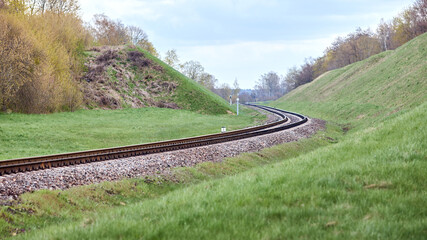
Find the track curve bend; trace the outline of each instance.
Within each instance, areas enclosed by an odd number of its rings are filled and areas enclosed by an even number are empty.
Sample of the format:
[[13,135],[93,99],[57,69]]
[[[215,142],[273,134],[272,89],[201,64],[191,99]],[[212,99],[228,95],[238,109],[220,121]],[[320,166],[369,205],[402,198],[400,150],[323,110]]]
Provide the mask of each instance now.
[[[280,117],[280,120],[267,124],[223,133],[206,135],[195,137],[166,141],[152,143],[102,149],[68,153],[27,158],[13,159],[0,161],[0,175],[38,170],[43,169],[95,162],[135,156],[176,150],[201,146],[231,141],[273,133],[298,126],[308,121],[307,117],[297,113],[290,112],[275,108],[260,105],[246,104],[249,106],[255,107],[273,113]],[[292,122],[285,114],[287,114],[295,116],[301,120]]]

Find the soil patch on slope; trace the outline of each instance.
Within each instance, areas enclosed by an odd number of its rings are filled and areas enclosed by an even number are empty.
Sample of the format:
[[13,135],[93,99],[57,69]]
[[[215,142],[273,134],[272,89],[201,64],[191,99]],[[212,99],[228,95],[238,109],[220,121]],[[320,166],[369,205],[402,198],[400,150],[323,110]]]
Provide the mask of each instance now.
[[132,50],[125,46],[103,46],[93,48],[88,52],[89,56],[85,64],[87,70],[81,79],[82,87],[82,91],[84,94],[84,103],[89,108],[118,109],[128,107],[136,108],[145,107],[154,107],[180,109],[181,107],[174,103],[174,96],[178,83],[164,73],[163,67],[146,58],[142,52]]

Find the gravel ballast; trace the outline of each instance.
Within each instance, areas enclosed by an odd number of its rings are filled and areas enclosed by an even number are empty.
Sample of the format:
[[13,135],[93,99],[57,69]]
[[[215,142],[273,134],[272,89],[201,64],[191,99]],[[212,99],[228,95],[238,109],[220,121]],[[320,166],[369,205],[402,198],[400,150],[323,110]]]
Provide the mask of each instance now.
[[168,152],[92,163],[48,169],[37,171],[0,176],[0,200],[7,201],[17,199],[19,195],[41,189],[66,189],[74,186],[85,185],[107,181],[114,181],[126,178],[133,178],[163,174],[169,172],[171,168],[180,167],[189,167],[205,161],[219,162],[228,157],[232,157],[245,152],[256,152],[268,147],[309,137],[319,130],[324,128],[325,122],[317,119],[310,119],[308,122],[298,127],[267,135],[249,138],[236,141]]

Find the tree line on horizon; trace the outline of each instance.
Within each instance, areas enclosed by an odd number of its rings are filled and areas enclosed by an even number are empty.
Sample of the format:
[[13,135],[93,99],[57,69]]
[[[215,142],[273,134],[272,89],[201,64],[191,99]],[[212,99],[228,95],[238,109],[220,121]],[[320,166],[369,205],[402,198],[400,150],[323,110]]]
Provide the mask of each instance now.
[[394,50],[412,39],[426,32],[427,32],[427,0],[416,0],[411,6],[389,21],[381,20],[375,32],[373,32],[369,29],[363,30],[360,28],[344,37],[338,37],[330,46],[326,48],[323,55],[315,59],[311,58],[307,58],[302,66],[290,68],[284,76],[280,76],[275,72],[272,71],[261,76],[254,88],[255,93],[244,97],[251,101],[260,101],[273,100],[282,96],[286,93],[302,85],[312,81],[324,73],[328,71],[344,67],[353,63],[360,61],[387,50]]
[[364,30],[360,28],[344,37],[338,37],[330,46],[326,48],[323,55],[315,59],[308,57],[300,67],[295,66],[287,70],[287,74],[280,76],[277,72],[271,71],[260,76],[254,87],[251,91],[241,91],[236,78],[232,87],[226,83],[218,84],[218,80],[212,75],[204,72],[203,66],[198,61],[189,61],[180,65],[176,50],[171,50],[166,53],[165,62],[179,70],[188,77],[198,82],[228,101],[230,96],[232,96],[233,103],[238,96],[242,102],[250,102],[274,100],[279,98],[297,87],[312,81],[324,73],[332,70],[344,67],[351,64],[368,58],[381,52],[389,50],[393,50],[427,31],[427,0],[416,0],[411,7],[405,10],[388,22],[381,20],[375,32],[368,29]]

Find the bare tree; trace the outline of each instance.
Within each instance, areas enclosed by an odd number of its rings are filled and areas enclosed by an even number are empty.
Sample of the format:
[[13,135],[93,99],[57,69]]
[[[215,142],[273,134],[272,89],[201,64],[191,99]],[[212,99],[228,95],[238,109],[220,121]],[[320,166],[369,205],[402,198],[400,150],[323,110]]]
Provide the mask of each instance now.
[[182,67],[182,73],[191,79],[197,82],[199,82],[199,79],[203,72],[204,72],[204,67],[199,63],[201,62],[191,60],[184,63]]
[[179,58],[177,54],[175,49],[171,49],[173,50],[168,50],[164,59],[165,63],[166,63],[172,67],[176,69],[179,67]]
[[198,83],[199,83],[207,88],[212,91],[214,91],[216,85],[218,81],[214,76],[208,73],[202,72],[198,78]]
[[278,74],[272,71],[270,72],[262,75],[260,79],[257,82],[255,88],[257,91],[258,98],[261,100],[272,100],[277,98],[280,97],[280,78]]
[[137,45],[138,45],[145,41],[148,41],[148,37],[146,33],[140,28],[136,26],[128,26],[127,29],[126,27],[127,33],[132,44]]
[[99,44],[104,45],[121,45],[125,44],[129,42],[129,37],[127,29],[119,20],[115,21],[111,20],[110,18],[103,14],[95,14],[94,17],[94,25],[95,23],[94,33],[95,37]]
[[239,97],[240,89],[237,79],[236,77],[235,80],[233,84],[233,101],[237,101],[235,100]]
[[30,15],[37,14],[43,14],[47,11],[58,14],[66,13],[75,14],[80,10],[80,7],[77,0],[26,0]]
[[412,15],[413,15],[415,32],[417,36],[426,32],[427,32],[427,0],[417,0],[414,4],[412,8]]
[[393,33],[393,32],[391,24],[387,23],[382,19],[377,29],[377,35],[381,44],[381,47],[383,51],[387,51],[387,50],[391,49],[391,41],[390,43]]
[[232,91],[230,87],[227,83],[222,83],[224,84],[221,84],[219,88],[215,89],[215,93],[227,101],[229,100],[229,96],[231,95]]

